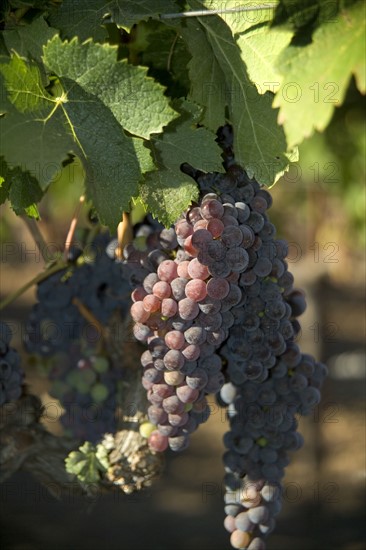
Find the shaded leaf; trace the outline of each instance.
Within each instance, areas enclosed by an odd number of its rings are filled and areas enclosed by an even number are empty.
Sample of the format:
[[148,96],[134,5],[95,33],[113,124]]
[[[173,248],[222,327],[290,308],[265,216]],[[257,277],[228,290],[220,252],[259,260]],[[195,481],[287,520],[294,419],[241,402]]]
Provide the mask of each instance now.
[[25,26],[18,26],[13,30],[7,30],[3,31],[3,37],[6,45],[9,51],[14,50],[19,56],[32,58],[37,60],[41,60],[42,52],[42,46],[58,32],[57,29],[49,27],[44,18],[40,17],[32,21],[32,24]]
[[61,81],[67,93],[68,100],[63,106],[79,149],[79,156],[83,162],[86,174],[86,189],[87,195],[92,201],[102,223],[114,230],[121,219],[122,212],[129,210],[131,197],[137,194],[137,186],[140,176],[139,166],[132,140],[124,134],[123,130],[108,108],[94,96],[88,94],[73,81],[63,78]]

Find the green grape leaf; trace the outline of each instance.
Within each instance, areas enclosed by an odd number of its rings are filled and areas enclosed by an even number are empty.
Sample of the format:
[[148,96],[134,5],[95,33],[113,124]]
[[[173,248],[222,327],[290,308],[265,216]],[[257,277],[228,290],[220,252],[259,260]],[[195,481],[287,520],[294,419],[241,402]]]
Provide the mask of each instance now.
[[11,202],[11,207],[17,215],[25,214],[29,217],[40,219],[37,207],[37,203],[42,199],[43,192],[39,185],[38,181],[32,175],[27,172],[22,171],[20,167],[10,168],[4,159],[0,157],[0,170],[2,183],[0,185],[0,205],[7,199]]
[[20,57],[29,57],[37,60],[41,60],[42,53],[42,46],[58,32],[57,29],[49,27],[44,18],[40,17],[32,21],[32,24],[25,26],[18,26],[13,30],[7,30],[3,31],[3,36],[6,46],[9,51],[15,51]]
[[321,26],[313,33],[313,41],[305,46],[289,46],[278,59],[278,67],[283,75],[283,81],[274,101],[274,107],[280,107],[279,121],[284,127],[290,147],[301,142],[304,138],[310,136],[315,130],[322,131],[330,121],[335,107],[342,103],[352,74],[355,74],[356,81],[361,91],[365,91],[364,54],[365,36],[365,15],[363,2],[360,2],[339,13],[336,20]]
[[[254,28],[265,22],[272,20],[275,7],[275,2],[257,2],[262,6],[268,6],[257,10],[250,9],[256,6],[255,5],[252,0],[243,0],[239,2],[236,0],[228,0],[220,5],[226,10],[233,10],[232,12],[226,11],[220,14],[219,15],[231,30],[234,36],[238,33],[241,33],[252,27]],[[213,4],[212,0],[200,0],[201,9],[207,8],[208,10],[212,9],[216,9],[220,6]],[[240,8],[248,8],[248,11],[240,11]],[[198,6],[195,7],[199,10]]]
[[8,197],[12,208],[17,215],[25,213],[30,217],[38,219],[40,218],[38,210],[36,205],[41,199],[43,195],[43,192],[37,180],[27,172],[23,172],[18,166],[10,172],[10,188]]
[[142,20],[146,20],[150,18],[155,18],[159,15],[163,14],[172,13],[179,11],[177,3],[172,0],[154,0],[153,2],[150,0],[116,0],[112,7],[111,13],[113,21],[118,25],[127,28],[131,27],[136,23]]
[[47,109],[54,100],[50,94],[44,89],[39,68],[36,64],[27,64],[18,54],[14,54],[9,63],[0,64],[0,71],[4,78],[8,94],[8,99],[20,113],[31,113]]
[[182,113],[181,118],[172,122],[165,131],[163,135],[151,140],[152,153],[157,166],[161,166],[160,170],[147,173],[140,188],[140,196],[149,211],[165,225],[169,226],[174,223],[191,202],[198,198],[198,188],[191,178],[180,171],[180,165],[185,162],[204,171],[223,171],[221,151],[215,140],[216,135],[208,129],[196,126],[201,117],[201,108],[187,101],[182,101],[176,108]]
[[127,137],[109,109],[96,97],[84,91],[79,85],[67,78],[62,78],[61,82],[67,94],[67,102],[63,104],[63,108],[76,142],[79,147],[79,155],[83,163],[86,174],[86,189],[87,197],[91,199],[101,221],[113,231],[121,219],[123,211],[129,211],[131,197],[137,194],[137,185],[140,178],[140,170],[133,143],[131,138]]
[[[219,16],[197,18],[201,25],[201,32],[205,32],[212,51],[212,55],[216,57],[226,80],[226,100],[229,110],[229,118],[234,130],[234,145],[237,161],[244,166],[250,177],[254,176],[258,182],[267,185],[271,185],[287,170],[292,154],[287,152],[287,146],[284,131],[277,123],[277,112],[271,107],[272,95],[269,91],[263,95],[259,95],[254,85],[250,82],[245,65],[242,60],[240,51],[229,28]],[[190,2],[194,7],[198,7],[195,2]]]
[[162,135],[156,138],[152,138],[152,145],[158,152],[164,167],[173,170],[178,169],[183,162],[187,162],[205,171],[223,171],[222,163],[221,150],[215,141],[216,135],[208,129],[201,127],[197,127],[197,123],[201,118],[201,108],[187,100],[175,103],[182,114],[180,119],[173,121]]
[[304,39],[305,27],[312,33],[316,27],[335,20],[340,7],[341,3],[327,0],[280,0],[276,7],[273,19],[273,25],[289,25],[296,30],[300,30],[303,34]]
[[74,81],[87,92],[96,96],[110,109],[123,128],[132,134],[148,139],[151,133],[160,133],[165,125],[169,123],[174,117],[178,116],[169,105],[169,101],[164,95],[165,88],[151,78],[147,76],[147,68],[128,64],[126,60],[117,61],[117,48],[113,46],[96,44],[91,41],[81,45],[76,38],[69,42],[62,42],[57,35],[44,47],[44,61],[47,67],[59,77],[66,77]]
[[187,96],[190,82],[187,65],[191,58],[186,43],[175,26],[171,28],[165,24],[154,20],[149,20],[148,22],[142,21],[135,26],[131,32],[131,39],[128,45],[131,58],[141,59],[141,65],[145,65],[149,67],[149,74],[167,87],[167,92],[169,96],[178,98]]
[[102,26],[104,17],[109,15],[111,6],[115,4],[114,0],[107,1],[105,0],[63,0],[60,6],[50,12],[49,19],[51,26],[59,29],[62,37],[70,39],[78,35],[80,41],[84,41],[90,38],[98,42],[102,42],[106,39],[108,34],[106,28]]
[[102,445],[93,446],[90,442],[86,441],[82,446],[80,446],[78,451],[71,451],[65,460],[65,467],[67,472],[74,475],[83,483],[97,483],[101,478],[101,474],[108,470],[109,464],[107,451],[105,449]]
[[160,169],[162,170],[150,172],[145,175],[144,181],[139,187],[140,197],[147,211],[151,214],[167,227],[171,226],[189,206],[191,202],[198,199],[199,192],[195,183],[191,181],[189,177],[180,172],[179,169],[172,170]]
[[66,129],[64,117],[54,98],[43,87],[40,72],[36,64],[27,63],[16,55],[5,63],[0,63],[0,98],[1,106],[0,129],[2,137],[2,154],[10,167],[20,166],[38,180],[43,191],[55,175],[61,173],[62,163],[73,146],[73,139]]
[[42,189],[46,188],[50,181],[61,168],[62,161],[71,150],[80,157],[84,165],[86,176],[86,194],[93,202],[101,221],[113,230],[120,221],[123,210],[128,210],[131,197],[138,192],[137,184],[140,178],[140,170],[132,139],[126,136],[122,128],[110,110],[96,97],[84,91],[75,81],[65,78],[61,79],[60,98],[55,98],[48,94],[40,82],[40,74],[36,65],[26,63],[15,55],[8,64],[1,64],[0,69],[8,89],[8,107],[5,103],[5,113],[0,119],[0,125],[4,139],[3,154],[9,166],[20,166],[38,179]]
[[94,41],[103,42],[107,37],[107,32],[102,23],[112,21],[122,27],[129,28],[139,21],[158,16],[159,14],[179,11],[175,2],[171,0],[137,0],[63,0],[61,6],[52,11],[49,18],[51,25],[61,30],[61,34],[63,38],[71,38],[78,36],[81,42],[92,37]]
[[155,167],[151,154],[151,151],[148,145],[148,142],[142,139],[138,138],[132,138],[134,148],[136,156],[138,160],[141,172],[142,173],[153,171]]
[[282,76],[276,66],[276,60],[280,54],[289,44],[293,36],[293,32],[287,29],[280,27],[271,28],[266,24],[254,27],[245,32],[240,34],[237,39],[237,43],[241,51],[241,56],[247,68],[249,78],[255,85],[259,93],[264,93],[267,91],[276,92],[282,80]]
[[216,131],[218,127],[225,123],[225,103],[226,85],[225,76],[212,49],[205,34],[196,22],[187,21],[185,25],[181,27],[180,31],[185,40],[192,57],[188,64],[191,87],[189,98],[193,101],[205,107],[204,108],[202,123],[210,129]]

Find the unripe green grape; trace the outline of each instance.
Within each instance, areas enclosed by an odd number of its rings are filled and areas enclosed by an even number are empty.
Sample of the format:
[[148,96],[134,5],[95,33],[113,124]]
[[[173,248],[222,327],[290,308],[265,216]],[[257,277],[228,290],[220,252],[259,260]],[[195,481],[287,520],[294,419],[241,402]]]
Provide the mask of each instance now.
[[95,383],[90,390],[90,393],[93,400],[98,403],[105,401],[105,400],[108,396],[108,389],[104,384],[100,383]]
[[91,358],[92,366],[95,371],[99,373],[104,373],[108,371],[109,367],[109,362],[107,358],[103,356],[95,356]]

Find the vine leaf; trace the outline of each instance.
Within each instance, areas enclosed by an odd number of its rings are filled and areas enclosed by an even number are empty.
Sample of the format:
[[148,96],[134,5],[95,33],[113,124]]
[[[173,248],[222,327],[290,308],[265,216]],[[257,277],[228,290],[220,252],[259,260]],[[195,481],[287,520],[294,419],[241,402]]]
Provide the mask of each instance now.
[[62,37],[70,39],[77,35],[81,42],[90,38],[98,42],[102,42],[106,39],[108,34],[106,28],[102,26],[103,22],[104,16],[109,13],[111,5],[114,4],[114,0],[110,1],[102,0],[63,0],[60,6],[50,12],[49,20],[51,25],[59,29]]
[[355,73],[356,81],[360,91],[365,92],[364,46],[365,40],[364,7],[363,3],[358,3],[343,11],[338,14],[337,19],[317,28],[313,34],[313,41],[305,46],[289,46],[278,59],[278,67],[284,77],[280,89],[276,95],[274,102],[274,107],[280,107],[279,122],[283,124],[290,147],[299,143],[306,137],[310,137],[314,130],[323,131],[329,122],[335,107],[340,105],[344,98],[351,75]]
[[180,171],[180,166],[183,162],[187,162],[195,167],[204,171],[223,171],[222,164],[221,151],[216,142],[214,133],[204,127],[197,127],[197,123],[201,116],[201,110],[198,106],[183,100],[177,108],[182,114],[181,118],[172,122],[162,136],[152,139],[152,152],[156,166],[161,166],[160,170],[147,173],[143,183],[140,187],[140,195],[148,210],[165,225],[169,226],[174,223],[191,202],[198,198],[198,190],[196,184],[186,175]]
[[117,47],[97,44],[89,41],[81,45],[76,38],[69,42],[64,42],[56,35],[44,48],[44,61],[47,67],[59,77],[66,77],[74,81],[87,92],[96,96],[110,109],[123,128],[132,134],[148,139],[151,133],[160,133],[167,124],[178,115],[169,105],[169,101],[164,95],[165,88],[151,78],[147,76],[147,68],[128,64],[126,60],[117,61]]
[[[226,10],[232,9],[232,12],[227,11],[221,14],[220,16],[231,30],[235,38],[237,33],[242,33],[251,27],[253,27],[272,20],[275,6],[272,2],[258,2],[258,4],[267,6],[268,7],[255,11],[251,10],[255,5],[252,0],[241,0],[239,3],[238,0],[227,0],[220,5],[215,5],[214,7],[212,0],[200,0],[201,8],[214,9],[222,6]],[[244,8],[246,7],[250,10],[241,12],[239,8]]]
[[137,185],[141,174],[132,139],[126,136],[121,127],[109,109],[96,97],[89,94],[74,82],[66,78],[62,78],[61,82],[67,94],[67,101],[62,106],[79,149],[78,154],[84,165],[86,176],[85,184],[87,197],[91,199],[102,223],[110,227],[113,232],[122,217],[122,212],[130,210],[130,198],[138,193]]
[[61,30],[62,37],[71,39],[75,36],[79,36],[80,42],[92,37],[94,41],[103,42],[107,37],[107,30],[103,25],[104,21],[112,21],[122,27],[130,28],[139,21],[146,20],[159,14],[179,11],[176,3],[171,0],[138,0],[63,0],[61,6],[52,11],[49,18],[52,26]]
[[0,108],[2,116],[0,118],[0,128],[2,136],[2,154],[10,167],[20,166],[37,179],[43,191],[55,176],[61,172],[62,162],[73,147],[73,141],[72,137],[65,127],[62,112],[57,107],[57,102],[43,87],[41,75],[37,65],[33,63],[27,63],[15,53],[7,63],[0,63]]
[[24,26],[18,26],[13,30],[7,30],[3,31],[3,37],[7,48],[9,52],[13,50],[21,57],[29,57],[40,61],[43,52],[41,47],[58,32],[57,29],[49,27],[44,18],[40,17],[32,21],[32,24]]
[[0,159],[0,171],[1,175],[0,190],[0,204],[4,203],[7,199],[11,202],[11,207],[17,215],[24,214],[36,219],[40,218],[37,206],[43,195],[43,192],[37,180],[27,172],[22,171],[18,166],[12,169],[8,167],[4,159]]
[[[302,34],[302,40],[307,35],[311,34],[317,27],[334,20],[337,15],[342,4],[341,2],[329,2],[329,0],[280,0],[277,4],[273,18],[273,25],[289,25],[297,31],[300,30]],[[310,41],[311,35],[306,38]]]
[[[215,57],[225,77],[226,85],[226,100],[229,110],[229,117],[234,130],[234,147],[237,159],[246,169],[250,177],[255,176],[258,182],[267,185],[273,184],[287,169],[293,153],[288,153],[285,135],[283,129],[277,125],[277,112],[271,108],[272,96],[269,92],[263,95],[258,94],[254,84],[250,82],[245,65],[242,60],[240,51],[229,28],[223,20],[217,16],[197,18],[201,26],[200,32],[204,32],[212,51],[211,56]],[[191,2],[192,7],[200,7],[199,3]],[[202,80],[201,86],[205,85]]]
[[78,451],[71,451],[65,460],[65,466],[67,472],[76,476],[80,482],[88,484],[100,482],[100,474],[108,470],[109,464],[107,450],[100,444],[96,446],[87,441],[81,446],[80,446]]
[[293,36],[293,32],[287,29],[280,27],[271,28],[266,24],[262,24],[240,34],[237,39],[237,43],[241,51],[242,58],[247,68],[249,77],[261,95],[267,91],[276,92],[282,80],[282,76],[276,66],[276,60],[280,54],[289,44]]
[[102,223],[114,230],[121,218],[122,211],[129,209],[131,196],[136,195],[141,174],[132,139],[126,136],[122,128],[110,110],[95,96],[87,93],[75,82],[66,78],[60,79],[61,86],[59,98],[54,98],[43,88],[38,67],[34,64],[27,64],[15,54],[8,64],[0,64],[0,71],[4,78],[7,89],[8,99],[3,108],[5,115],[0,118],[0,123],[4,138],[3,154],[9,166],[21,166],[37,178],[43,190],[61,167],[63,160],[71,150],[80,157],[84,165],[86,176],[86,194],[93,202]]
[[215,56],[205,34],[196,22],[191,21],[187,21],[185,26],[181,27],[180,31],[185,40],[192,57],[188,64],[189,73],[191,84],[191,88],[189,97],[193,101],[204,107],[202,119],[203,124],[213,131],[225,123],[225,102],[226,86],[225,75],[220,66]]
[[176,2],[172,0],[154,0],[154,3],[149,0],[116,0],[112,7],[111,13],[113,21],[118,25],[123,27],[130,28],[136,23],[142,20],[146,20],[150,18],[156,18],[157,15],[180,11]]
[[190,181],[188,177],[181,173],[179,169],[171,170],[163,169],[147,173],[143,182],[140,186],[140,197],[146,208],[151,214],[167,227],[171,226],[189,206],[191,202],[198,199],[199,192],[194,182]]
[[5,80],[8,93],[8,98],[18,111],[22,113],[27,113],[36,112],[55,106],[50,103],[55,103],[54,98],[44,89],[39,68],[36,64],[27,64],[16,52],[12,57],[9,63],[1,64],[0,70]]

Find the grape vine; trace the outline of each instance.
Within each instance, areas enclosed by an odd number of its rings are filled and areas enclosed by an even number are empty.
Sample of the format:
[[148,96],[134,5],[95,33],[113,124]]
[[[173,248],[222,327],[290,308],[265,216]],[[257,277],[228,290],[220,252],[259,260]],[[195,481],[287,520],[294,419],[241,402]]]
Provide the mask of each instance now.
[[[50,0],[22,2],[10,0],[0,8],[0,128],[2,139],[0,162],[0,200],[25,220],[45,263],[44,272],[0,301],[3,310],[34,284],[37,297],[25,321],[23,356],[41,368],[49,381],[49,395],[59,403],[62,436],[50,434],[41,421],[46,412],[39,398],[31,393],[21,354],[12,347],[11,322],[0,322],[0,425],[2,481],[24,466],[44,483],[54,479],[62,489],[73,479],[81,494],[90,495],[93,483],[107,491],[117,488],[127,494],[147,488],[161,473],[166,453],[186,451],[192,434],[210,417],[209,395],[213,395],[226,416],[228,428],[223,440],[224,526],[233,549],[262,550],[281,510],[284,476],[290,453],[303,445],[297,418],[309,414],[319,402],[328,367],[299,348],[299,318],[306,309],[305,293],[294,286],[294,278],[288,268],[288,242],[279,238],[268,213],[273,201],[270,190],[298,158],[298,146],[313,133],[325,131],[336,105],[342,103],[351,77],[362,94],[366,90],[362,67],[365,32],[363,2],[336,2],[331,14],[327,0],[305,3],[301,0],[239,5],[229,0],[221,10],[204,0],[160,0],[156,2]],[[40,221],[48,215],[47,199],[61,182],[67,196],[74,184],[81,196],[62,248],[49,256]],[[342,48],[336,65],[333,58],[342,36]]]

